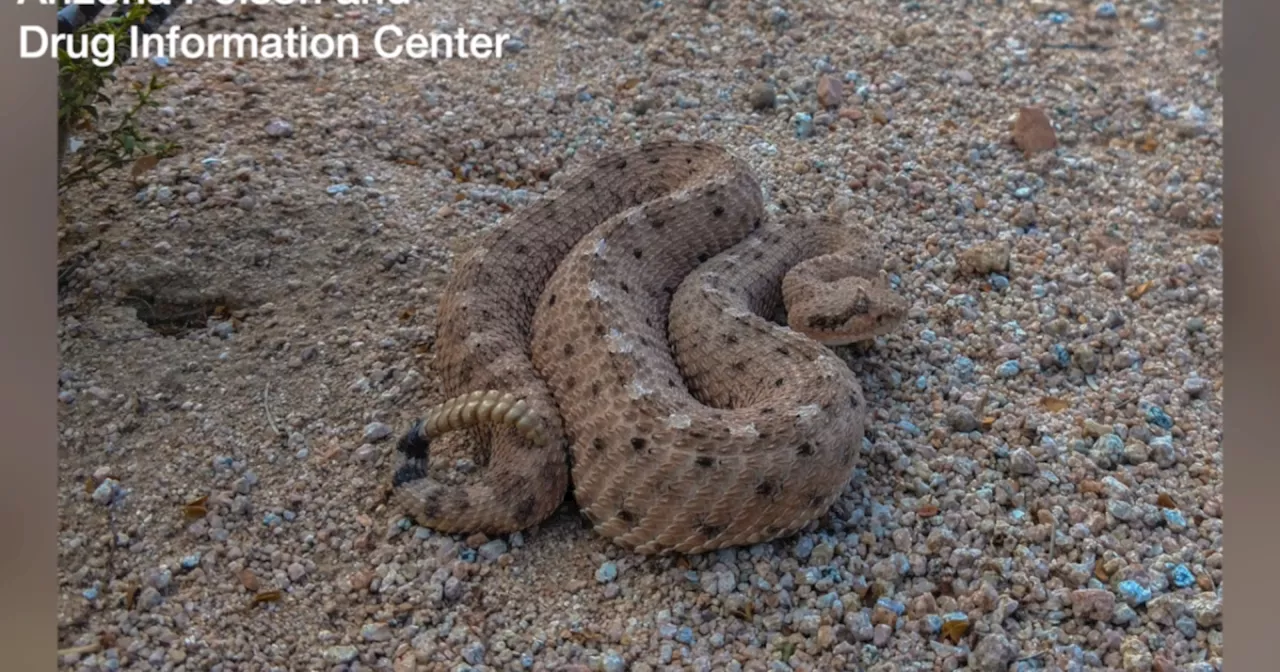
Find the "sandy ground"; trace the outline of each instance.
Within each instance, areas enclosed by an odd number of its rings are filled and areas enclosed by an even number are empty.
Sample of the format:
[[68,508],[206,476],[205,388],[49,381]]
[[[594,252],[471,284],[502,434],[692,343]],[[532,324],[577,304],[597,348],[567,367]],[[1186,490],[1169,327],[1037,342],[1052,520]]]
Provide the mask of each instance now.
[[[64,195],[60,236],[60,661],[63,669],[250,670],[828,670],[1222,669],[1221,352],[1222,348],[1220,6],[1213,2],[771,2],[435,1],[392,7],[182,8],[173,22],[192,32],[278,32],[302,23],[312,32],[357,32],[368,45],[378,26],[511,33],[505,56],[494,60],[341,59],[285,61],[193,59],[130,62],[113,91],[154,73],[169,85],[143,123],[184,150],[135,177],[124,170]],[[644,559],[621,552],[585,529],[569,504],[544,524],[504,539],[450,537],[414,526],[382,502],[396,436],[439,395],[431,363],[436,298],[457,250],[547,189],[557,171],[603,149],[661,136],[711,138],[751,161],[776,212],[831,211],[875,226],[887,243],[897,288],[914,304],[907,325],[849,360],[874,408],[859,469],[843,500],[808,532],[776,543],[694,557]],[[1058,146],[1027,158],[1009,139],[1021,106],[1041,107],[1053,124]],[[984,265],[1001,248],[1011,262]]]

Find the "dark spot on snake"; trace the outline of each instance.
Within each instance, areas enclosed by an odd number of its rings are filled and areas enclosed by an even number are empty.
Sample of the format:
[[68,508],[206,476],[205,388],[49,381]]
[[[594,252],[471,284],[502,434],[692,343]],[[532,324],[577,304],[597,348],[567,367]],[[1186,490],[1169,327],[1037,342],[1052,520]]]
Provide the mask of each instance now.
[[601,337],[605,335],[606,331],[605,326],[601,324],[597,324],[595,331],[596,335]]
[[759,228],[761,224],[761,219],[757,218],[753,223],[753,230]]
[[559,482],[563,482],[566,475],[565,471],[566,467],[564,460],[550,460],[543,463],[540,469],[538,477],[542,483],[549,484]]
[[780,489],[771,481],[763,481],[756,486],[755,491],[758,496],[763,497],[771,497]]
[[770,434],[766,432],[762,432],[758,434],[757,438],[762,441],[767,440],[770,436]]
[[574,347],[572,343],[565,343],[563,347],[563,352],[564,356],[569,357],[574,354]]
[[466,511],[470,509],[472,505],[470,499],[465,495],[460,493],[459,495],[453,498],[454,508],[458,511]]
[[594,398],[599,395],[601,387],[599,381],[592,383],[591,389],[591,393]]
[[696,526],[697,531],[708,540],[712,539],[720,535],[726,527],[722,525],[715,525],[710,523],[702,522]]
[[551,294],[548,298],[548,305],[550,306],[554,306],[557,300],[557,296],[555,294]]
[[723,216],[725,210],[723,206],[718,205],[713,208],[712,212],[713,216],[718,217]]
[[674,294],[675,290],[675,288],[671,287],[664,287],[663,286],[662,291],[667,294]]
[[531,495],[522,500],[516,509],[515,513],[517,520],[527,524],[532,522],[531,520],[535,514],[537,499]]
[[806,442],[799,445],[797,449],[797,454],[801,456],[810,456],[813,454],[814,450],[811,444]]
[[620,282],[620,287],[624,293],[630,293],[630,289],[626,282]]
[[644,252],[638,248],[633,250],[633,254],[634,258],[638,260],[642,258]]
[[782,528],[776,525],[771,525],[766,527],[765,532],[766,536],[776,536],[781,532]]
[[771,414],[776,411],[774,407],[765,407],[761,409],[761,413],[764,414]]
[[620,509],[616,514],[617,518],[625,523],[629,524],[635,522],[635,516],[630,512],[624,509]]
[[527,251],[527,245],[521,244],[516,246],[515,250],[516,254],[524,255]]
[[709,257],[708,253],[701,253],[697,255],[697,260],[701,263],[706,262]]
[[731,366],[735,371],[741,372],[746,370],[746,364],[747,364],[745,360],[741,360],[733,363]]
[[784,357],[790,357],[790,353],[788,349],[782,346],[776,348],[776,352],[777,352]]
[[733,334],[726,334],[725,339],[726,343],[731,344],[738,344],[739,340],[737,336]]
[[660,162],[660,157],[654,156],[652,156],[648,158],[648,163],[652,164],[656,164]]
[[433,518],[439,514],[440,510],[440,494],[437,492],[432,492],[424,497],[421,506],[421,514],[427,518]]
[[586,185],[586,189],[589,190],[594,190],[595,186],[594,180],[587,180]]
[[566,379],[565,384],[566,389],[571,390],[576,387],[576,377],[571,376]]
[[784,378],[779,378],[774,381],[774,385],[775,387],[779,387],[783,386],[784,382]]
[[623,159],[618,162],[618,163],[616,167],[620,170],[625,169],[627,165],[627,159]]
[[667,383],[669,387],[675,387],[676,384],[674,380],[669,379],[668,378]]
[[647,444],[647,440],[643,438],[639,437],[633,437],[630,442],[633,449],[637,451],[642,451],[646,448]]
[[710,457],[706,456],[700,456],[695,459],[695,462],[698,466],[706,468],[712,467],[714,464],[714,459]]
[[699,430],[694,430],[689,432],[689,437],[696,439],[704,439],[709,436],[704,432]]
[[810,496],[809,501],[809,508],[817,508],[821,507],[824,502],[826,498],[824,495],[815,495]]
[[598,451],[603,451],[606,447],[606,442],[601,437],[597,437],[593,439],[592,444],[593,448]]
[[650,222],[651,227],[655,229],[661,229],[666,223],[658,219],[651,219]]
[[764,252],[760,250],[756,250],[753,256],[753,260],[757,260],[761,259],[764,255]]

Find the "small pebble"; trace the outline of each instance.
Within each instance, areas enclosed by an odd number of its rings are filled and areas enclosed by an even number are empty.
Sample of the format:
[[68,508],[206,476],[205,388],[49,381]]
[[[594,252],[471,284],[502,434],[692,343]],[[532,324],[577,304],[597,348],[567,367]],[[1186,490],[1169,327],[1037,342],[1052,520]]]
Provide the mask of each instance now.
[[104,506],[108,506],[115,502],[119,497],[120,489],[119,482],[110,478],[103,481],[96,487],[91,496],[94,502]]
[[954,431],[964,433],[976,431],[980,427],[980,423],[971,409],[961,406],[954,406],[948,410],[946,415],[948,423]]
[[377,622],[379,623],[367,623],[361,627],[361,638],[370,642],[382,642],[389,641],[393,636],[390,626],[386,623]]
[[273,120],[267,124],[265,129],[268,136],[275,138],[282,138],[291,137],[294,132],[293,126],[288,122],[281,120]]
[[1172,429],[1174,425],[1174,421],[1158,406],[1149,406],[1146,412],[1146,418],[1149,423],[1166,430]]
[[806,113],[797,113],[793,118],[793,124],[795,131],[796,138],[807,138],[813,135],[814,129],[813,120],[812,116]]
[[1127,604],[1135,607],[1144,604],[1152,598],[1152,591],[1133,580],[1126,580],[1121,582],[1117,586],[1117,591]]
[[597,582],[602,583],[611,583],[617,578],[619,571],[617,565],[613,562],[609,561],[602,564],[597,570],[595,576]]
[[331,646],[324,650],[324,658],[329,662],[333,664],[346,664],[352,662],[359,656],[359,652],[356,647],[349,645]]
[[1001,633],[992,633],[984,636],[980,639],[969,657],[970,666],[983,672],[1005,672],[1019,655],[1019,649],[1008,637]]
[[749,102],[752,109],[758,111],[772,109],[776,103],[776,94],[773,88],[767,84],[760,83],[751,87],[749,94]]
[[1209,388],[1209,382],[1202,378],[1193,376],[1185,380],[1183,384],[1183,389],[1191,398],[1202,398]]
[[996,375],[1000,378],[1011,378],[1017,376],[1020,371],[1020,364],[1015,360],[1010,360],[1002,363],[996,368]]
[[817,97],[820,105],[825,108],[830,108],[839,107],[843,101],[843,89],[841,81],[837,78],[830,75],[823,75],[819,80],[817,87]]
[[1010,455],[1010,459],[1011,469],[1014,474],[1021,475],[1033,475],[1039,472],[1038,466],[1034,457],[1029,451],[1024,448],[1017,448]]
[[499,539],[486,542],[478,548],[479,557],[488,562],[493,562],[507,552],[508,547],[505,541]]
[[815,545],[813,538],[808,536],[801,536],[796,542],[793,551],[795,557],[801,560],[807,560],[813,552]]
[[364,429],[362,440],[367,443],[375,443],[387,438],[393,433],[393,429],[389,426],[383,423],[378,422],[368,423]]

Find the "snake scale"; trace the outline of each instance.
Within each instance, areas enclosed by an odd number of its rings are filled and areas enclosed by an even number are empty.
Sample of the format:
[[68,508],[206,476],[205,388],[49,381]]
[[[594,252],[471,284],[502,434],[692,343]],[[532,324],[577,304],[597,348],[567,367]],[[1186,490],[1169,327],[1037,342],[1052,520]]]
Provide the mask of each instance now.
[[[637,554],[694,553],[788,537],[828,511],[852,476],[867,416],[866,401],[853,372],[829,347],[887,334],[905,319],[908,303],[884,283],[880,251],[865,232],[824,215],[767,216],[762,188],[744,160],[709,142],[668,140],[611,151],[569,172],[559,188],[511,215],[460,260],[441,296],[434,358],[447,401],[430,409],[400,440],[391,491],[399,506],[422,525],[446,532],[506,534],[544,521],[559,505],[570,488],[582,513],[598,533]],[[453,483],[431,476],[427,461],[433,442],[468,440],[481,474],[470,483]]]

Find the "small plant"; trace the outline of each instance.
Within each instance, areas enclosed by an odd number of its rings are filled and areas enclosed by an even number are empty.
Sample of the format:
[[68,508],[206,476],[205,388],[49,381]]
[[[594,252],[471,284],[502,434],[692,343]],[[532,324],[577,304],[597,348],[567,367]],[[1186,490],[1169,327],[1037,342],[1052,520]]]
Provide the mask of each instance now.
[[[117,67],[127,59],[130,29],[145,22],[153,9],[149,4],[131,6],[127,12],[78,27],[73,34],[75,40],[87,40],[98,34],[111,34],[116,55],[109,65],[100,66],[87,59],[74,59],[63,49],[59,50],[58,160],[60,171],[59,188],[63,189],[77,182],[99,178],[105,172],[133,163],[136,173],[152,166],[161,158],[172,154],[178,147],[173,143],[157,141],[143,133],[137,122],[142,110],[156,106],[152,95],[165,86],[153,75],[146,84],[135,82],[132,88],[137,100],[110,125],[102,126],[101,108],[114,102],[104,91],[107,82],[114,81]],[[65,172],[60,169],[73,132],[90,134],[83,153],[78,156],[75,167]]]

